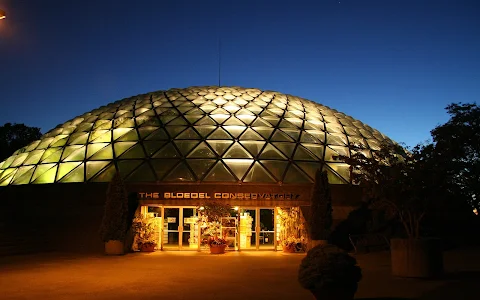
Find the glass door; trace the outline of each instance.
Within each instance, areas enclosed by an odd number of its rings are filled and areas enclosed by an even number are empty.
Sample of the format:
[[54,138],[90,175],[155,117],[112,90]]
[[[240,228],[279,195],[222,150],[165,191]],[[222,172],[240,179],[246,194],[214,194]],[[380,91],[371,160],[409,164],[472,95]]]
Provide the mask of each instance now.
[[198,250],[198,216],[196,208],[182,208],[183,212],[183,219],[182,217],[183,225],[181,244],[181,250]]
[[181,243],[181,237],[180,233],[181,227],[181,208],[177,208],[165,207],[164,210],[164,220],[163,237],[162,242],[163,240],[163,245],[162,249],[167,250],[179,250]]
[[274,250],[274,237],[275,233],[274,226],[275,226],[274,221],[274,209],[266,208],[260,208],[259,211],[260,222],[259,243],[259,250]]
[[239,229],[240,243],[239,248],[242,250],[249,250],[256,249],[257,242],[256,223],[257,225],[256,218],[256,209],[240,209],[240,222]]

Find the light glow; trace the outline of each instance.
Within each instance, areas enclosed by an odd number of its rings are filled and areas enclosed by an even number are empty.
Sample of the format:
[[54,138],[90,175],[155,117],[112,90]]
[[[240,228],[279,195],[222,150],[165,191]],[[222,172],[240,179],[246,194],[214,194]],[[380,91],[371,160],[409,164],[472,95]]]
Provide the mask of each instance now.
[[0,10],[0,20],[3,19],[7,18],[6,17],[6,13],[2,10]]

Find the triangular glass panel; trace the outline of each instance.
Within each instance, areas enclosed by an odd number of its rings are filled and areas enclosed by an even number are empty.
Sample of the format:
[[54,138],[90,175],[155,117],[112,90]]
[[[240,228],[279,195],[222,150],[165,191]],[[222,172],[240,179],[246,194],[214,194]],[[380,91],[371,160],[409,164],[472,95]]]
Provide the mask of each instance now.
[[195,125],[199,126],[200,125],[212,125],[216,126],[217,124],[213,119],[208,116],[204,116],[203,118],[198,121]]
[[[111,142],[112,140],[111,131],[109,130],[95,130],[90,133],[89,141],[100,142]],[[55,147],[53,144],[52,147]],[[62,145],[57,145],[60,146],[64,146]]]
[[245,124],[237,118],[233,116],[231,117],[226,121],[225,122],[223,125],[229,125],[234,126],[239,125],[245,127]]
[[110,162],[108,161],[87,161],[86,164],[86,179],[88,180],[96,174]]
[[277,181],[282,181],[283,177],[283,175],[288,165],[288,161],[270,160],[260,160],[261,164],[272,174],[276,177]]
[[147,137],[145,140],[148,141],[163,141],[171,139],[168,136],[167,132],[162,128],[159,128],[157,129],[149,135]]
[[170,115],[164,114],[166,115],[160,115],[159,118],[161,122],[161,124],[165,125],[166,124],[175,119],[178,118],[176,115]]
[[62,148],[51,148],[47,149],[42,157],[41,162],[44,163],[50,163],[59,162],[60,158],[62,154]]
[[124,159],[138,159],[145,158],[145,153],[141,144],[137,144],[132,147],[119,156],[117,156],[117,158]]
[[332,184],[345,184],[349,182],[347,181],[334,171],[327,165],[325,169],[326,172],[327,170],[327,175],[329,183]]
[[240,110],[235,113],[237,116],[237,117],[241,115],[247,115],[254,116],[256,115],[247,109],[244,108]]
[[[101,143],[101,144],[89,144],[87,149],[87,153],[92,152],[92,156],[89,157],[87,156],[90,160],[108,160],[113,159],[113,149],[110,143]],[[96,151],[95,152],[96,148],[97,145],[102,145],[103,147]]]
[[162,180],[165,175],[166,174],[181,160],[179,159],[153,159],[149,161],[151,162],[151,163],[158,180]]
[[265,110],[260,114],[260,118],[261,117],[265,119],[268,118],[272,118],[272,116],[274,120],[275,119],[279,121],[280,120],[278,116],[274,113],[267,110]]
[[270,123],[266,121],[261,118],[257,118],[251,125],[253,127],[273,127]]
[[154,153],[158,151],[161,147],[167,143],[167,141],[144,141],[143,144],[144,145],[147,156],[148,157],[149,157]]
[[348,147],[344,146],[328,146],[329,148],[333,150],[340,155],[349,157],[350,156],[350,152]]
[[229,112],[222,108],[218,108],[211,112],[211,115],[222,114],[226,115],[230,115],[230,112]]
[[135,129],[131,129],[133,130],[130,130],[125,134],[116,140],[117,141],[137,141],[139,138],[136,130]]
[[116,128],[118,129],[113,129],[113,139],[116,140],[131,131],[135,131],[135,129],[131,128]]
[[313,155],[306,149],[301,145],[299,144],[296,149],[295,151],[294,160],[318,160],[318,158]]
[[201,142],[188,156],[190,158],[214,158],[217,156],[216,155],[208,146],[205,142]]
[[193,124],[205,116],[201,115],[186,115],[184,116],[190,124]]
[[77,161],[84,160],[85,158],[85,153],[86,147],[84,146],[79,146],[81,147],[72,152],[67,156],[65,157],[65,150],[63,155],[65,158],[62,160],[65,161]]
[[195,131],[192,127],[189,127],[176,137],[176,139],[185,139],[189,140],[196,139],[201,139],[201,138]]
[[[34,149],[40,150],[38,149],[46,149],[55,139],[52,137],[48,138],[46,138],[42,139],[38,146]],[[84,133],[81,135],[87,135],[87,136],[89,135]]]
[[346,136],[342,134],[341,135],[333,134],[329,134],[327,133],[326,141],[327,145],[345,146],[349,144],[348,143]]
[[181,116],[169,122],[168,123],[169,126],[176,125],[181,126],[185,125],[189,125],[187,121],[182,117],[184,116]]
[[335,173],[339,175],[344,182],[347,183],[349,182],[350,174],[350,168],[348,164],[344,163],[327,163],[327,166],[332,169]]
[[226,115],[228,114],[216,114],[214,115],[210,115],[212,119],[214,119],[218,124],[222,124],[224,121],[230,117],[230,114]]
[[115,144],[114,142],[114,147],[115,157],[119,157],[126,151],[132,147],[136,144],[138,144],[135,142],[116,142]]
[[163,126],[161,121],[155,116],[154,118],[153,116],[149,118],[149,119],[141,121],[137,119],[137,125],[141,127],[150,126],[154,127],[158,127]]
[[258,133],[263,137],[266,139],[269,139],[271,135],[274,130],[274,128],[260,127],[252,127],[252,129],[256,131]]
[[26,184],[30,183],[30,180],[34,172],[35,168],[35,166],[30,166],[26,167],[23,167],[19,168],[19,169],[15,175],[11,184],[15,185],[19,184]]
[[241,145],[245,148],[255,157],[258,155],[264,146],[266,142],[264,141],[240,141]]
[[223,159],[223,161],[228,167],[234,173],[238,180],[242,180],[243,177],[254,161],[253,159]]
[[223,156],[223,158],[252,158],[252,156],[238,143],[234,143]]
[[138,131],[141,139],[143,139],[147,138],[147,137],[158,129],[158,127],[149,126],[147,127],[142,127],[138,128]]
[[5,173],[2,173],[2,178],[0,178],[0,186],[5,186],[9,184],[14,177],[14,176],[18,169],[15,169],[11,168],[13,169],[8,169],[3,172]]
[[[38,184],[53,183],[54,183],[57,169],[57,164],[52,165],[54,166],[49,165],[47,168],[47,165],[38,165],[33,176],[32,177],[32,183]],[[41,168],[44,167],[46,168]]]
[[35,167],[33,166],[23,166],[18,168],[14,178],[12,182],[13,183],[14,183],[27,172],[33,169]]
[[294,140],[297,142],[300,136],[301,130],[297,129],[289,129],[283,128],[285,129],[281,129],[281,130]]
[[292,157],[293,153],[293,152],[295,149],[296,145],[295,143],[283,142],[272,142],[273,145],[277,148],[281,150],[283,154],[284,154],[288,157]]
[[203,181],[207,181],[228,182],[233,182],[237,181],[233,175],[228,170],[225,166],[221,161],[218,161],[217,163],[208,174]]
[[[98,173],[96,173],[98,174],[89,181],[93,182],[110,182],[114,176],[116,172],[115,164],[111,163],[110,164]],[[88,166],[87,164],[87,168],[88,170]]]
[[204,111],[205,113],[209,114],[209,113],[217,108],[217,106],[213,104],[214,105],[210,104],[204,104],[200,106],[200,109]]
[[222,156],[225,151],[233,142],[234,141],[223,140],[215,141],[211,140],[207,140],[208,145],[220,156]]
[[277,129],[272,136],[270,140],[273,141],[278,141],[291,142],[295,141],[292,138],[279,129]]
[[267,144],[267,145],[262,152],[259,157],[263,159],[286,159],[286,158],[280,151],[270,144]]
[[[31,152],[30,151],[29,155],[23,164],[25,165],[29,165],[36,164],[38,163],[45,152],[45,150],[35,150]],[[1,166],[1,162],[0,164]]]
[[315,137],[312,135],[304,131],[302,131],[302,133],[300,141],[302,143],[308,143],[312,144],[313,143],[317,144],[321,144],[321,140],[322,142],[325,138],[324,136],[323,139],[320,140]]
[[256,117],[255,116],[245,115],[240,115],[238,116],[237,117],[237,118],[247,125],[249,125],[254,121]]
[[191,115],[189,114],[196,115],[204,115],[204,111],[201,111],[203,110],[197,108],[193,108],[193,109],[187,112],[186,114]]
[[198,180],[202,180],[205,175],[208,171],[211,166],[216,162],[216,160],[210,159],[187,159],[187,161],[191,168],[194,172]]
[[292,163],[291,163],[286,173],[285,178],[283,182],[286,183],[311,183],[314,181],[311,179],[297,167]]
[[192,181],[196,181],[195,177],[184,162],[182,162],[170,172],[164,179],[164,181],[175,181],[179,182]]
[[61,178],[60,182],[65,183],[80,182],[84,182],[84,165],[83,163],[80,165],[68,174],[62,178]]
[[84,147],[85,146],[78,145],[75,145],[71,146],[67,146],[63,151],[62,156],[62,160],[63,160],[67,157],[73,153],[77,150]]
[[114,128],[131,128],[135,127],[135,123],[134,118],[129,118],[119,117],[121,118],[114,119]]
[[188,127],[184,126],[173,126],[167,125],[165,128],[172,139],[173,138],[174,138],[181,132],[186,128]]
[[210,139],[228,140],[232,140],[233,139],[223,128],[219,127],[207,138]]
[[67,174],[75,168],[79,166],[82,163],[80,162],[69,162],[65,163],[60,163],[58,169],[58,171],[56,177],[56,181],[58,181]]
[[192,109],[192,107],[188,106],[180,106],[182,107],[177,107],[178,111],[183,115],[187,114],[185,113]]
[[119,160],[117,163],[118,169],[120,174],[122,178],[124,178],[128,177],[131,172],[141,164],[145,161],[142,160]]
[[243,125],[241,126],[223,126],[223,128],[231,134],[234,138],[238,138],[238,136],[239,136],[245,131],[246,127],[247,126]]
[[149,182],[156,181],[156,177],[147,161],[145,161],[141,166],[133,171],[125,180],[131,182]]
[[[69,140],[68,143],[70,145],[82,145],[86,144],[89,134],[87,133],[83,133],[83,132],[81,133],[75,133],[71,135]],[[40,146],[43,144],[41,143],[38,145]],[[38,147],[37,147],[37,149],[42,149]]]
[[295,162],[299,168],[303,171],[314,181],[315,179],[315,175],[316,173],[322,166],[321,162]]
[[183,141],[174,141],[175,145],[177,146],[180,151],[181,154],[183,154],[183,156],[187,156],[187,155],[194,147],[198,145],[199,141],[193,140],[187,140]]
[[299,128],[290,122],[284,119],[280,122],[279,127],[282,128],[289,128],[294,129]]
[[246,128],[248,129],[243,133],[239,139],[242,141],[243,140],[251,140],[262,141],[265,139],[262,137],[257,133],[250,128]]
[[259,114],[263,109],[262,107],[258,106],[259,105],[253,103],[249,103],[249,104],[245,106],[245,108],[252,112],[256,114]]
[[194,126],[194,127],[197,131],[203,138],[206,138],[211,132],[217,128],[216,126],[207,126],[204,125],[200,126]]
[[268,121],[273,127],[276,127],[280,121],[282,119],[275,117],[264,117],[264,120]]
[[153,155],[152,158],[170,158],[181,157],[180,153],[179,153],[173,145],[172,143],[168,143]]
[[21,165],[25,160],[28,156],[30,154],[26,153],[22,153],[17,155],[14,161],[12,163],[10,167],[16,167]]
[[323,160],[323,158],[324,150],[325,146],[317,144],[302,144],[302,146],[303,146],[315,155],[318,159]]
[[263,168],[264,167],[257,162],[256,162],[245,177],[243,181],[244,182],[255,182],[263,183],[272,182],[276,182],[276,180]]

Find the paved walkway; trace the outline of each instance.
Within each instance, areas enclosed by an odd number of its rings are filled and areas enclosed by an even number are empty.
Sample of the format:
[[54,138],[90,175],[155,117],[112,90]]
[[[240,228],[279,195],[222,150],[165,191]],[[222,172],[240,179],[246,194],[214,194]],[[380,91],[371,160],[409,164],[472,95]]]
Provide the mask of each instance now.
[[[254,252],[228,253],[224,255],[211,255],[206,253],[188,252],[158,252],[149,254],[143,253],[131,254],[122,257],[90,256],[77,256],[62,254],[51,254],[6,257],[0,258],[0,299],[157,299],[223,299],[227,300],[246,299],[314,299],[309,293],[301,288],[296,279],[298,266],[304,255],[266,252]],[[358,255],[357,259],[364,275],[356,295],[356,299],[417,299],[426,300],[457,299],[461,300],[480,299],[477,291],[480,283],[480,263],[478,259],[479,249],[453,250],[444,254],[447,271],[456,273],[446,279],[433,281],[423,280],[391,278],[388,252]]]

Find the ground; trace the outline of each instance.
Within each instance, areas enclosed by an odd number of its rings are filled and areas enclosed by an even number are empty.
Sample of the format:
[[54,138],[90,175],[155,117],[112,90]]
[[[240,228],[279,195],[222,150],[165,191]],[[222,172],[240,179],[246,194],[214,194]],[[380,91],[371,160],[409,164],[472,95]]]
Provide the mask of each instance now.
[[[211,255],[207,253],[189,252],[158,252],[149,254],[137,253],[119,257],[109,257],[101,255],[84,256],[56,253],[4,257],[0,258],[0,299],[181,299],[224,299],[229,300],[242,299],[313,299],[309,292],[301,288],[296,279],[299,264],[304,255],[266,252],[252,252],[230,253],[223,255]],[[480,249],[476,248],[451,250],[445,253],[446,278],[439,280],[425,280],[393,278],[390,273],[388,252],[355,255],[364,275],[355,299],[419,299],[424,300],[459,299],[466,300],[479,298],[477,290],[480,282],[480,262],[477,257]]]

